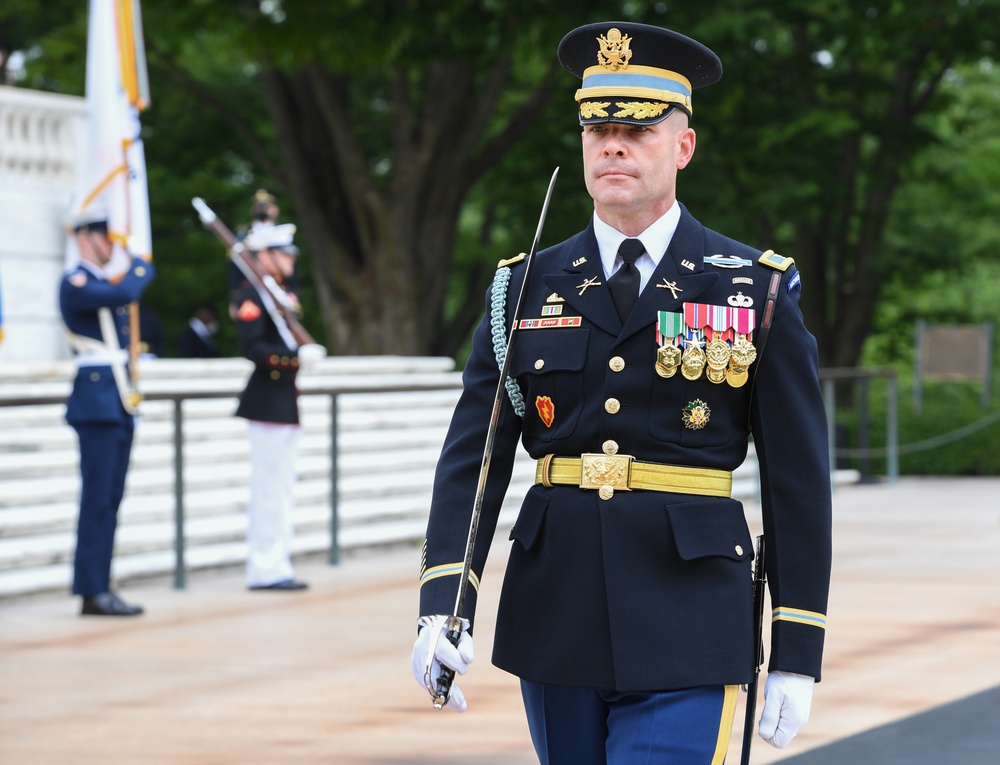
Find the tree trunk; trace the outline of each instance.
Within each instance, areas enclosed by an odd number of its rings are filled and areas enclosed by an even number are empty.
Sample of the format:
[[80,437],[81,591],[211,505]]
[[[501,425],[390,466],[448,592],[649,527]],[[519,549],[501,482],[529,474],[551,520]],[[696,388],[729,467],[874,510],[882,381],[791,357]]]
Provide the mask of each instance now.
[[[390,74],[386,87],[391,125],[384,157],[373,162],[364,143],[364,119],[358,119],[348,80],[316,66],[289,74],[266,68],[261,77],[285,166],[286,187],[294,202],[300,236],[306,239],[330,352],[341,355],[455,355],[482,305],[481,290],[467,290],[454,320],[446,323],[443,313],[454,255],[458,218],[467,192],[519,140],[549,97],[545,85],[532,92],[502,130],[493,130],[494,138],[485,140],[511,64],[508,55],[480,78],[464,60],[430,63],[418,88],[410,71]],[[478,284],[485,266],[474,274]]]

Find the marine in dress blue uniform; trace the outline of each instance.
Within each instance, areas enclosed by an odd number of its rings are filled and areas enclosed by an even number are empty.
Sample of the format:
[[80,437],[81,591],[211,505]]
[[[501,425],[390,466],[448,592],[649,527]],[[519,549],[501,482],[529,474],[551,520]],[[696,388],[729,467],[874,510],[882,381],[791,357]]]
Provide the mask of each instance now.
[[[248,512],[246,582],[251,590],[298,591],[308,586],[295,579],[291,560],[296,464],[300,435],[296,380],[301,363],[324,356],[325,350],[313,344],[299,346],[275,310],[273,299],[245,279],[232,294],[231,312],[235,320],[238,343],[244,356],[254,362],[254,368],[239,401],[236,416],[247,419],[251,466]],[[243,241],[248,249],[264,263],[278,283],[291,275],[298,252],[293,243],[294,225],[284,224],[252,230]]]
[[[623,257],[615,255],[626,236],[596,215],[581,233],[536,255],[511,349],[504,348],[525,273],[524,257],[500,264],[463,376],[464,386],[438,465],[421,569],[420,631],[413,658],[418,679],[422,653],[464,671],[468,652],[426,635],[453,608],[503,353],[511,353],[506,399],[499,417],[463,618],[474,621],[477,592],[519,440],[537,463],[535,485],[528,490],[514,527],[497,617],[493,663],[520,677],[533,742],[542,763],[721,763],[729,743],[737,686],[751,680],[754,663],[751,574],[753,546],[741,502],[731,498],[731,473],[744,461],[752,438],[759,462],[767,573],[773,610],[766,709],[779,730],[760,730],[774,745],[785,745],[804,720],[778,718],[783,705],[807,715],[814,680],[820,680],[830,569],[830,488],[825,414],[820,392],[816,343],[801,321],[801,279],[791,259],[750,247],[706,228],[677,201],[637,238],[641,291],[632,309],[621,317],[610,288]],[[618,129],[637,137],[671,117],[691,116],[691,91],[719,80],[722,64],[707,47],[667,29],[618,22],[589,25],[569,33],[559,46],[560,61],[583,80],[578,94],[587,173],[587,145]],[[624,137],[606,162],[628,167]]]
[[81,488],[72,592],[83,597],[83,614],[125,616],[142,613],[142,608],[125,603],[110,589],[110,572],[119,507],[123,497],[134,431],[135,401],[130,399],[129,374],[125,349],[129,344],[128,304],[138,300],[156,273],[152,263],[135,257],[125,275],[112,283],[102,270],[111,257],[112,247],[108,238],[106,218],[98,211],[88,211],[74,227],[82,258],[77,266],[62,277],[59,290],[60,311],[77,361],[77,372],[67,404],[66,419],[79,436]]

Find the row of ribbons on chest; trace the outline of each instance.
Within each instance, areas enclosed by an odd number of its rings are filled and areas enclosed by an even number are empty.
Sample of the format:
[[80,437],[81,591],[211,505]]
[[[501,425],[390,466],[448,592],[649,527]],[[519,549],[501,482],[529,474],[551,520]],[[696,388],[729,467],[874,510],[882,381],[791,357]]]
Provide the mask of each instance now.
[[756,312],[751,308],[712,305],[697,303],[684,303],[682,312],[658,311],[656,328],[656,341],[658,347],[655,370],[661,377],[672,378],[679,369],[684,378],[693,381],[698,379],[704,374],[709,381],[718,384],[725,382],[734,387],[742,387],[748,379],[748,367],[756,360],[757,352],[751,340],[756,324]]

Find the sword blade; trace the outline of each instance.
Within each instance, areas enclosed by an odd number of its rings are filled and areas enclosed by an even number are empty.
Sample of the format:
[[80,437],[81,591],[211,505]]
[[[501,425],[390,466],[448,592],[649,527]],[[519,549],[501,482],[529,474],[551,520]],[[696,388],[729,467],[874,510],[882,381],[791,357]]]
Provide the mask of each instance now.
[[[507,340],[507,352],[501,367],[484,449],[467,539],[463,568],[459,581],[453,615],[449,621],[447,637],[456,646],[461,635],[461,618],[467,593],[468,583],[485,493],[485,489],[492,455],[511,357],[510,349],[521,312],[522,304],[552,196],[559,170],[557,166],[551,177],[543,203],[532,245],[525,262],[525,271]],[[454,672],[443,666],[441,673],[431,694],[435,708],[443,708],[447,703],[454,680]]]

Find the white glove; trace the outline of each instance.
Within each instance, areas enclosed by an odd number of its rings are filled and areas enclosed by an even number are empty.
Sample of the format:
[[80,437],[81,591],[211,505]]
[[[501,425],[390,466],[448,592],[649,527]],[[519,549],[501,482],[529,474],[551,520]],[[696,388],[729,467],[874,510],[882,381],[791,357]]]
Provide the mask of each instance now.
[[324,346],[313,343],[311,344],[304,344],[299,347],[297,352],[301,367],[304,368],[310,367],[320,360],[326,357],[327,353]]
[[759,724],[759,734],[763,739],[776,748],[786,748],[809,718],[815,681],[813,677],[789,672],[774,671],[769,673],[765,685],[764,693],[765,701]]
[[[421,617],[418,619],[419,631],[411,656],[411,670],[417,682],[429,692],[433,697],[437,695],[436,690],[437,681],[441,674],[442,665],[451,669],[460,675],[465,675],[474,658],[472,637],[468,634],[469,620],[462,619],[462,630],[457,647],[447,639],[448,622],[451,617],[439,615]],[[467,707],[466,699],[456,684],[452,684],[451,691],[446,706],[458,712],[464,712]]]

